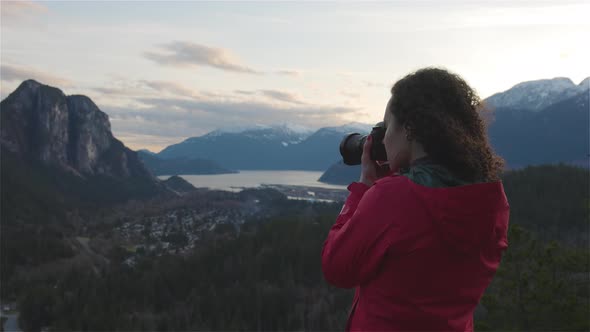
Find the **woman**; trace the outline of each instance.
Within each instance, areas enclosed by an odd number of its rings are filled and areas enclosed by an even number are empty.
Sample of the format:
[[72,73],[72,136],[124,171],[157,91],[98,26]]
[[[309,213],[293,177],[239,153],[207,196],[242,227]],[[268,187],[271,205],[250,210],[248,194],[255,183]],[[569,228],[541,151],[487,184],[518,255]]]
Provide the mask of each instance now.
[[509,207],[499,175],[503,167],[503,160],[494,154],[488,142],[484,123],[479,113],[482,105],[477,95],[461,77],[442,69],[426,68],[406,76],[393,86],[384,117],[386,132],[383,140],[389,164],[388,173],[368,156],[372,142],[368,138],[364,145],[360,180],[348,185],[349,195],[324,244],[322,255],[322,268],[326,280],[338,288],[357,288],[345,330],[409,331],[414,330],[443,331],[473,331],[473,312],[498,268],[503,253],[508,247],[507,236]]

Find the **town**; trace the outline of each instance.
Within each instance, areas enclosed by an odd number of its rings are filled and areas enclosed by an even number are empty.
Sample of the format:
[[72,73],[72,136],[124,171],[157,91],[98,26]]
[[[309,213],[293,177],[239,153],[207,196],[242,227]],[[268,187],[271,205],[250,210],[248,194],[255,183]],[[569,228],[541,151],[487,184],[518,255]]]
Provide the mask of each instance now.
[[112,230],[112,242],[126,251],[123,263],[133,268],[141,257],[159,256],[163,254],[184,255],[191,253],[202,242],[217,237],[230,237],[239,235],[245,223],[258,220],[280,214],[280,202],[287,205],[289,201],[304,201],[312,204],[317,203],[340,204],[346,198],[347,190],[313,187],[278,185],[264,185],[259,188],[244,188],[239,192],[228,192],[209,190],[198,190],[184,197],[181,204],[167,208],[157,209],[151,213],[132,214],[118,217]]

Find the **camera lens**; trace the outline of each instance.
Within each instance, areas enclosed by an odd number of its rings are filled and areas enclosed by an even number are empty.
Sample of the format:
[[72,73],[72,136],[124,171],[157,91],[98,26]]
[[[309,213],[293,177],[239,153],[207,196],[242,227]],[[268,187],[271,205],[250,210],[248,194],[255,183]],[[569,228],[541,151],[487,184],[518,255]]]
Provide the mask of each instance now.
[[343,158],[343,162],[347,165],[357,165],[361,164],[361,159],[363,147],[368,135],[362,135],[358,133],[351,133],[344,137],[340,144],[340,152]]
[[[358,133],[351,133],[344,137],[340,144],[340,154],[342,155],[344,164],[349,165],[360,165],[363,151],[363,147],[368,135],[362,135]],[[383,122],[378,122],[373,128],[370,134],[373,138],[372,147],[370,153],[371,159],[377,161],[388,161],[384,144],[382,143],[386,129]]]

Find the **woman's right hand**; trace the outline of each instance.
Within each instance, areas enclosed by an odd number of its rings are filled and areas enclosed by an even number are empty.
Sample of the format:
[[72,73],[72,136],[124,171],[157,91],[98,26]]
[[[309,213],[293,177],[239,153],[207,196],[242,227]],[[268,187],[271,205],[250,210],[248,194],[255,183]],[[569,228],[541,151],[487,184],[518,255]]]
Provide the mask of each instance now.
[[368,135],[363,147],[363,151],[361,159],[361,174],[359,182],[363,183],[369,186],[373,186],[374,182],[383,177],[387,176],[390,172],[388,165],[381,166],[375,161],[371,159],[370,155],[372,144],[372,136]]

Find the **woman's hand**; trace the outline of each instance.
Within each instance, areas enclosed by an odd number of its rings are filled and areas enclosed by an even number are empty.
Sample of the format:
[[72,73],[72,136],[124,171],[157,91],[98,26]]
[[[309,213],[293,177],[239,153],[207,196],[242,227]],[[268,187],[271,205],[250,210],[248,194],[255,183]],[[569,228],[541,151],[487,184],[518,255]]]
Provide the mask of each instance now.
[[387,176],[390,172],[388,165],[380,166],[375,160],[371,160],[370,153],[372,145],[372,137],[373,136],[369,135],[366,140],[363,147],[363,152],[361,160],[361,174],[359,182],[363,183],[369,186],[373,186],[374,182],[383,177]]

